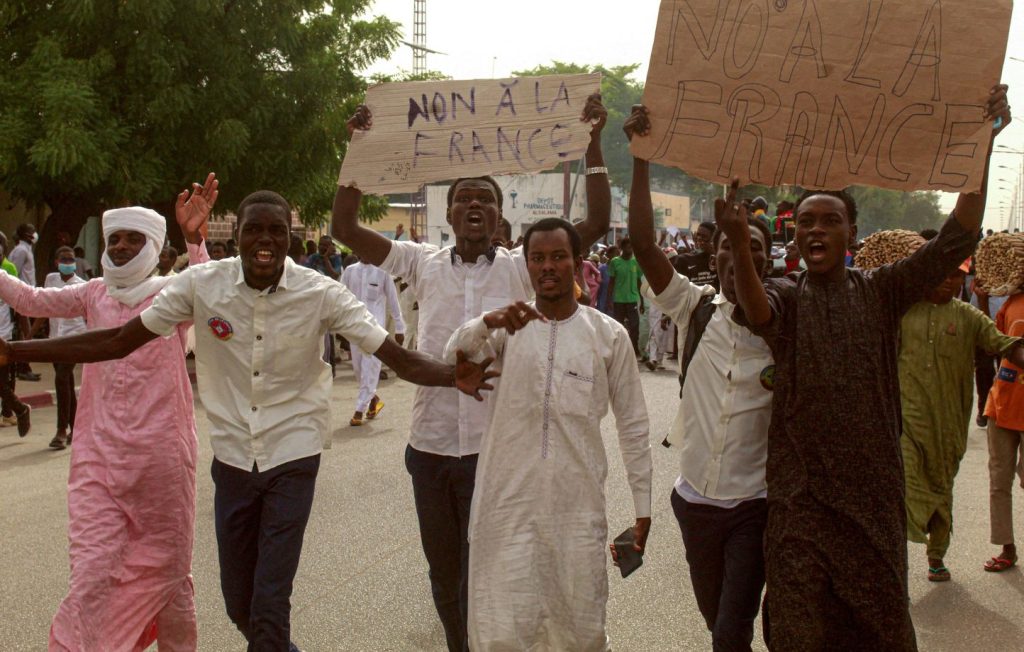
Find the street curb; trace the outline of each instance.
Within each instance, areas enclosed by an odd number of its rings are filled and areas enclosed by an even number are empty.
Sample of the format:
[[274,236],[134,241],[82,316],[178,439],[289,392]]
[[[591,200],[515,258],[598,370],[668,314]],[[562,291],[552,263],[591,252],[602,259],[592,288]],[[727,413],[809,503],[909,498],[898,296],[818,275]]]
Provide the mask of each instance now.
[[[18,395],[19,400],[29,405],[34,409],[49,407],[56,405],[56,390],[51,389],[44,391],[30,394]],[[194,387],[196,383],[196,377],[194,372],[189,372],[190,380]],[[80,393],[80,386],[76,388],[76,394]]]

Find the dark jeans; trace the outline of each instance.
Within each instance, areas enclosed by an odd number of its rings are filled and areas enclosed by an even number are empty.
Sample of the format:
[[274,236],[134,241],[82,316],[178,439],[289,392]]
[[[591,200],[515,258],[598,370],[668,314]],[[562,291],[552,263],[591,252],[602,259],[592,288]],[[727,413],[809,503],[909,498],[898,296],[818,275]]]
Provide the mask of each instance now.
[[613,317],[625,326],[629,335],[634,351],[634,355],[639,355],[639,350],[638,346],[639,338],[639,315],[637,303],[623,303],[615,302],[613,305]]
[[983,415],[989,393],[993,385],[999,363],[999,357],[990,354],[979,348],[975,348],[975,373],[978,398],[978,414]]
[[682,533],[691,580],[698,606],[713,637],[713,648],[716,652],[749,651],[753,637],[754,622],[759,610],[761,593],[765,583],[763,538],[767,517],[766,499],[749,500],[731,509],[686,502],[673,488],[671,503]]
[[316,455],[290,462],[265,471],[243,471],[214,459],[211,472],[215,487],[214,508],[222,591],[228,615],[247,640],[249,652],[283,652],[295,649],[290,642],[290,598],[301,552],[304,533],[311,510],[320,457]]
[[468,613],[468,565],[469,557],[468,526],[471,500],[474,489],[477,455],[459,458],[426,453],[407,446],[405,459],[406,467],[412,478],[414,495],[423,549],[428,562],[432,594],[436,608],[444,628],[449,652],[468,651],[467,625]]
[[77,399],[75,389],[74,364],[54,363],[56,400],[58,417],[57,426],[58,431],[73,430],[77,406]]
[[21,412],[25,406],[17,397],[15,392],[16,382],[16,369],[14,365],[0,367],[0,414],[4,417],[11,417],[17,412]]

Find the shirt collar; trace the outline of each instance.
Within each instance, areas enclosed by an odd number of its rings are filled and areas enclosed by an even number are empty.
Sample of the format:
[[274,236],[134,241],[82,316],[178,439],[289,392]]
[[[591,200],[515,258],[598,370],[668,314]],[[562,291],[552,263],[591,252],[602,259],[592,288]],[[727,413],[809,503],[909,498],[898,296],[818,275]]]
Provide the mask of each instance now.
[[[484,255],[487,259],[492,264],[496,256],[496,248],[492,246],[487,251]],[[454,265],[460,258],[456,252],[455,248],[453,245],[450,249],[450,253],[451,263]]]
[[[288,285],[287,280],[290,267],[294,267],[295,263],[290,257],[286,257],[284,267],[280,278],[277,283],[266,290],[267,294],[272,294],[280,289],[288,290]],[[244,272],[241,261],[240,255],[234,259],[237,270],[235,285],[245,285]]]

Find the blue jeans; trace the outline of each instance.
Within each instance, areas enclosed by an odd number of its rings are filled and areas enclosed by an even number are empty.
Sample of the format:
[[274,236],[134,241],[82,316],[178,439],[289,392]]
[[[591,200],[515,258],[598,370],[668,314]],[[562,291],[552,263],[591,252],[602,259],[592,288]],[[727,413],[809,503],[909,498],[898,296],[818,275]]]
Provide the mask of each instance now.
[[449,652],[468,651],[467,621],[468,617],[468,564],[469,558],[468,525],[478,455],[473,455],[460,458],[426,453],[407,445],[405,458],[407,470],[411,475],[423,549],[428,562],[433,599],[444,629]]
[[320,454],[290,462],[265,471],[244,471],[214,459],[211,472],[215,486],[214,509],[222,591],[228,615],[247,640],[249,652],[286,652],[297,649],[290,641],[290,598],[302,548],[304,532],[309,518],[320,460]]
[[711,633],[715,652],[750,651],[752,642],[754,622],[759,611],[761,594],[765,581],[763,539],[767,516],[766,499],[748,500],[730,509],[686,502],[673,488],[671,503],[681,530],[692,584],[699,608]]

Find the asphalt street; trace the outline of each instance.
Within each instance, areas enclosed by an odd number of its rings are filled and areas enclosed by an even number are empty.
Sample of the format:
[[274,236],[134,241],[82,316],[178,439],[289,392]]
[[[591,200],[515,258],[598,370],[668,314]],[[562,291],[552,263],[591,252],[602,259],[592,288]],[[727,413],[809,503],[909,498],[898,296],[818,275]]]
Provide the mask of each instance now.
[[[292,602],[292,637],[303,650],[444,650],[443,633],[433,610],[408,477],[403,460],[410,420],[411,385],[392,379],[380,385],[385,407],[380,417],[359,429],[347,426],[357,390],[348,363],[342,363],[334,387],[332,448],[323,454],[314,506]],[[45,447],[55,428],[55,408],[34,410],[34,430],[21,440],[12,427],[0,430],[0,532],[4,533],[0,549],[0,651],[45,650],[50,620],[67,587],[68,572],[65,487],[70,451],[53,452]],[[910,544],[912,608],[920,649],[930,651],[1020,651],[1024,646],[1024,578],[1019,567],[999,575],[982,572],[982,563],[997,551],[988,542],[988,478],[985,433],[972,428],[968,451],[957,480],[954,539],[947,561],[954,581],[942,585],[926,582],[924,546]],[[677,452],[659,446],[678,405],[678,386],[673,371],[644,372],[642,376],[651,418],[655,470],[654,523],[643,568],[624,581],[609,562],[610,588],[607,628],[616,651],[710,650],[710,638],[692,595],[680,536],[668,500],[678,469]],[[244,650],[244,641],[225,615],[219,589],[206,417],[197,401],[200,448],[194,570],[201,650]],[[611,415],[602,425],[610,466],[607,488],[609,532],[613,535],[633,523],[631,502],[618,449]],[[1015,521],[1024,529],[1024,494],[1015,489]],[[758,633],[755,649],[765,649]]]

